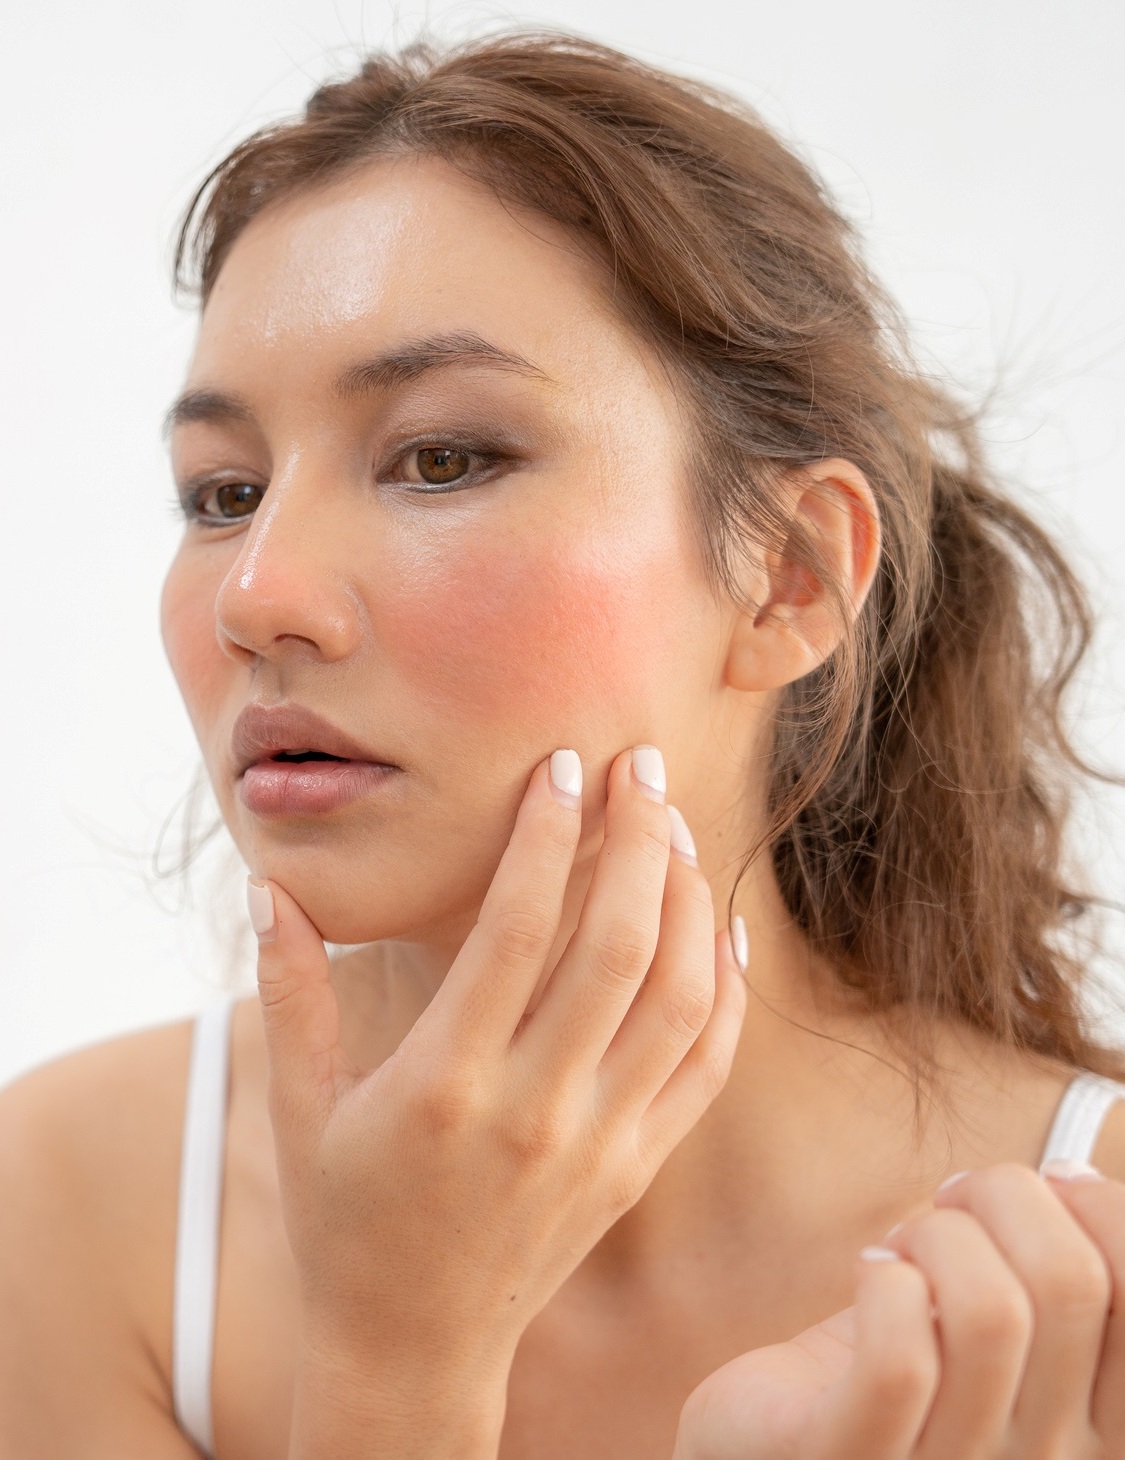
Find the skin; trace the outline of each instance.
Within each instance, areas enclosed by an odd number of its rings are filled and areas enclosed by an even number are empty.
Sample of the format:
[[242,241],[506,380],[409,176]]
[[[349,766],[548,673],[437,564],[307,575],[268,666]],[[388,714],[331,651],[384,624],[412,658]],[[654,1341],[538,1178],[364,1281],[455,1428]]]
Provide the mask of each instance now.
[[[613,309],[602,267],[549,221],[518,215],[440,162],[382,161],[261,215],[237,240],[204,313],[185,389],[238,400],[240,417],[180,420],[172,434],[173,471],[182,487],[209,477],[269,490],[252,516],[186,530],[162,598],[164,640],[228,828],[255,877],[273,886],[298,941],[263,950],[265,968],[314,986],[318,940],[365,945],[323,968],[318,1019],[332,1006],[340,1069],[393,1077],[406,1038],[421,1050],[457,993],[448,981],[547,757],[558,746],[580,753],[586,782],[554,938],[525,993],[534,1010],[579,921],[609,836],[609,786],[628,808],[627,747],[658,745],[668,768],[668,795],[695,835],[699,867],[669,861],[668,884],[709,894],[713,912],[695,953],[722,924],[739,857],[754,838],[759,746],[779,688],[821,662],[839,636],[819,585],[780,555],[747,554],[747,609],[715,597],[702,568],[688,510],[686,423],[660,360]],[[719,1460],[777,1433],[802,1460],[939,1455],[952,1433],[967,1455],[1026,1457],[1005,1428],[1033,1336],[1026,1314],[1004,1334],[1007,1367],[980,1404],[949,1393],[952,1359],[939,1351],[929,1304],[962,1315],[982,1290],[1002,1308],[1017,1287],[1049,1336],[1064,1319],[1010,1235],[1028,1222],[1071,1271],[1103,1274],[1081,1318],[1086,1338],[1104,1328],[1117,1181],[1063,1188],[1032,1175],[1068,1071],[1015,1057],[958,1028],[937,1029],[942,1095],[915,1129],[911,1088],[882,1029],[846,1005],[789,922],[767,867],[742,879],[734,905],[750,927],[752,990],[719,1094],[521,1330],[507,1381],[501,1460],[601,1455]],[[86,1312],[91,1334],[114,1320],[130,1362],[101,1388],[116,1398],[104,1423],[157,1456],[185,1455],[168,1422],[168,1312],[178,1136],[189,1029],[177,1025],[28,1078],[4,1106],[30,1163],[43,1142],[74,1152],[70,1209],[106,1214],[62,1227],[27,1196],[1,1249],[35,1253],[4,1279],[47,1349],[95,1270],[120,1275]],[[288,1451],[302,1303],[274,1150],[294,1154],[279,1094],[300,1057],[250,999],[236,1008],[216,1351],[215,1418],[218,1454],[277,1460]],[[244,705],[286,700],[315,709],[403,769],[382,793],[325,817],[263,821],[239,801],[229,738]],[[791,512],[820,535],[857,609],[878,561],[878,521],[866,482],[852,464],[831,460],[779,485]],[[396,385],[339,395],[338,378],[372,354],[448,333],[472,334],[531,363],[532,371],[450,363]],[[858,1347],[893,1314],[911,1366],[898,1430],[876,1451],[857,1385],[896,1355]],[[487,447],[503,458],[463,492],[427,498],[408,442]],[[93,1432],[76,1394],[99,1388],[78,1368],[49,1400],[63,1454],[68,1417]],[[933,1206],[939,1181],[963,1167],[991,1172],[988,1202],[968,1183],[936,1201],[966,1203],[956,1229]],[[769,1406],[780,1371],[824,1432],[789,1431]],[[1097,1156],[1109,1176],[1125,1176],[1125,1129],[1112,1115]],[[1099,1350],[1088,1342],[1086,1364],[1066,1380],[1068,1415],[1088,1400]],[[857,1264],[857,1253],[904,1220],[895,1262]],[[11,1393],[46,1393],[17,1355],[0,1354]],[[955,1373],[976,1371],[980,1325],[960,1339]],[[467,1192],[466,1227],[488,1229],[484,1194]],[[66,1273],[54,1301],[35,1271]],[[607,895],[629,911],[622,869]],[[858,1424],[858,1449],[830,1448]],[[76,1340],[65,1363],[94,1364]]]

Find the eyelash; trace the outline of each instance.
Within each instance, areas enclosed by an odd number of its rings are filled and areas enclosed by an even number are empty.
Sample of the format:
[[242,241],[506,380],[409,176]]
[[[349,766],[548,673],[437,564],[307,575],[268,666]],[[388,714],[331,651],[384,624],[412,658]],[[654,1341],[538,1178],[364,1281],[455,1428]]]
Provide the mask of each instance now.
[[[392,471],[412,455],[424,450],[440,450],[461,453],[471,458],[477,465],[456,481],[447,485],[425,484],[411,481],[398,483],[415,495],[427,497],[449,495],[480,484],[481,478],[510,459],[498,450],[456,441],[424,438],[408,444],[399,451],[392,466]],[[208,528],[221,528],[253,517],[252,512],[240,517],[214,516],[203,511],[202,504],[206,496],[222,487],[258,486],[254,483],[229,477],[209,477],[185,484],[184,490],[174,496],[170,505],[173,514],[176,518]],[[264,494],[268,485],[257,488]]]

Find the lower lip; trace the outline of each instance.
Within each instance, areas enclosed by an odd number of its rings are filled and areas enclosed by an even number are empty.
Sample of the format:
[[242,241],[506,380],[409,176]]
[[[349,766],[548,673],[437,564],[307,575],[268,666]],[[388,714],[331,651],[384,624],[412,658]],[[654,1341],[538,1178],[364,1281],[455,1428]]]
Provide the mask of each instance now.
[[249,767],[240,779],[240,796],[243,803],[253,814],[265,817],[300,817],[330,812],[370,794],[382,787],[398,773],[399,767],[354,761],[302,762],[291,763],[264,761]]

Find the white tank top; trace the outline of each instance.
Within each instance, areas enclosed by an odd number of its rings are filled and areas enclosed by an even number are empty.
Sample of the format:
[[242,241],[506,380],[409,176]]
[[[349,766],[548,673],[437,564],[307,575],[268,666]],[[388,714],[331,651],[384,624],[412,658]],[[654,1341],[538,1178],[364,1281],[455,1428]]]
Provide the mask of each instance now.
[[[172,1368],[174,1414],[181,1428],[209,1460],[213,1460],[211,1404],[212,1359],[218,1268],[219,1232],[229,1067],[230,1024],[235,995],[206,1008],[196,1022],[188,1079],[182,1154],[174,1290]],[[1125,1099],[1125,1086],[1087,1073],[1073,1079],[1062,1096],[1041,1160],[1063,1158],[1089,1162],[1106,1114],[1116,1100]]]

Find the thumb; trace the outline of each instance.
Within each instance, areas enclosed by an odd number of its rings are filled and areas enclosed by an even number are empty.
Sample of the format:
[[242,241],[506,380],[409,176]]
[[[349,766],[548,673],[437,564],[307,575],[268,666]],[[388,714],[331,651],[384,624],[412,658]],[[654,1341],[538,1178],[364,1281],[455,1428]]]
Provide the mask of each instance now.
[[251,878],[247,882],[247,903],[250,920],[259,941],[257,980],[267,1049],[271,1109],[284,1125],[311,1119],[316,1123],[333,1105],[340,1076],[352,1070],[339,1045],[339,1008],[330,975],[330,964],[322,937],[298,904],[277,883]]

